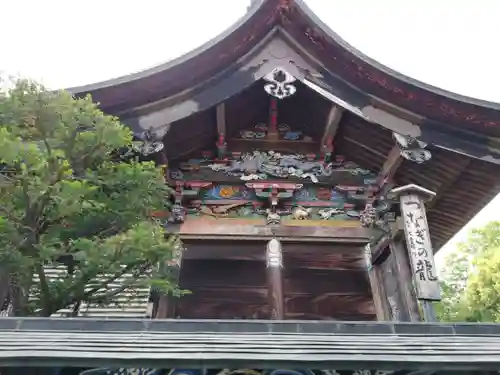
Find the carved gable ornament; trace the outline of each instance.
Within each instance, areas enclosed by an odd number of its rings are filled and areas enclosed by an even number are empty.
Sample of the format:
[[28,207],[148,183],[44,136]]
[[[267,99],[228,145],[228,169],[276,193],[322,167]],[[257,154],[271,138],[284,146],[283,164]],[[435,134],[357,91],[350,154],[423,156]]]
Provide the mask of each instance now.
[[288,97],[292,95],[296,92],[296,87],[292,83],[296,81],[296,78],[281,67],[277,67],[263,77],[269,83],[265,84],[264,88],[266,92],[270,95],[275,97],[281,99]]
[[140,142],[136,142],[134,145],[135,150],[145,156],[151,155],[161,151],[165,148],[162,140],[170,128],[170,124],[164,128],[157,131],[147,130],[139,134],[136,134],[136,137],[140,139]]

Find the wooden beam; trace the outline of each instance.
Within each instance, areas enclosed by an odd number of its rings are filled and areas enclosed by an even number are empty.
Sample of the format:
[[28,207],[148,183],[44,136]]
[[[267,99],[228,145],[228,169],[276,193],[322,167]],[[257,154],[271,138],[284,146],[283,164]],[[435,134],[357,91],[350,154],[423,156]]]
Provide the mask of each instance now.
[[385,161],[377,177],[377,184],[380,189],[391,184],[398,169],[402,163],[404,159],[401,155],[401,151],[398,145],[394,145],[387,156]]
[[282,225],[273,229],[269,226],[252,221],[229,219],[207,220],[203,218],[191,218],[183,223],[178,233],[182,240],[239,240],[248,241],[269,240],[275,236],[280,238],[284,242],[291,242],[303,244],[309,242],[321,243],[366,244],[369,240],[371,233],[371,228],[347,227],[336,227],[302,226]]
[[[168,318],[172,319],[176,317],[177,298],[171,294],[162,293],[159,297],[158,303],[155,315],[155,318],[159,319]],[[182,261],[183,249],[182,245],[180,242],[176,245],[176,249],[174,250],[172,259],[169,263],[165,265],[166,269],[166,277],[174,283],[178,284],[179,282]]]
[[328,114],[321,143],[322,152],[326,154],[327,153],[332,153],[333,149],[333,141],[338,130],[340,122],[344,109],[336,105],[333,105]]
[[266,254],[267,279],[269,307],[270,313],[270,318],[274,320],[283,320],[285,316],[284,301],[282,267],[283,269],[283,253],[281,243],[276,239],[272,239],[267,243]]

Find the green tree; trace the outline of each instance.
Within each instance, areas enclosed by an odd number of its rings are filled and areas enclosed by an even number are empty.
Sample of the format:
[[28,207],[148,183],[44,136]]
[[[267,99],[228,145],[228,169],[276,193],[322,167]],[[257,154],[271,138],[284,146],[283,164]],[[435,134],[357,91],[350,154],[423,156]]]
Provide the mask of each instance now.
[[445,260],[445,265],[442,272],[442,295],[443,299],[437,306],[438,317],[443,321],[500,322],[500,221],[493,221],[482,228],[472,230],[467,240],[459,245],[457,251],[449,255]]
[[[103,114],[89,98],[76,99],[66,92],[48,92],[35,83],[19,79],[11,88],[0,92],[0,263],[10,282],[10,297],[15,315],[35,315],[48,316],[63,308],[72,307],[76,310],[83,303],[105,305],[115,301],[117,294],[142,282],[147,282],[167,292],[178,292],[176,285],[161,274],[157,267],[172,259],[174,248],[179,245],[177,237],[166,235],[162,225],[150,218],[153,211],[164,210],[170,192],[164,183],[162,171],[152,162],[142,162],[131,157],[132,133],[114,117]],[[52,280],[47,276],[44,265],[57,265],[63,268],[63,276]],[[124,282],[117,289],[109,286],[119,278]]]

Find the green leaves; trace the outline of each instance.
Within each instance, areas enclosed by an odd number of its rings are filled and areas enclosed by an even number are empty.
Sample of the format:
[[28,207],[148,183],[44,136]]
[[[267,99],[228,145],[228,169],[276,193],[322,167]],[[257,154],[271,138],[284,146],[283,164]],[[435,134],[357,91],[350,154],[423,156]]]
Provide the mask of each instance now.
[[[7,93],[0,93],[0,260],[12,275],[35,274],[35,282],[29,277],[18,277],[20,295],[37,294],[31,310],[47,316],[62,308],[87,301],[98,300],[102,303],[111,303],[116,297],[116,292],[102,293],[110,284],[127,274],[129,287],[141,277],[171,293],[177,287],[169,280],[154,279],[159,275],[153,271],[171,258],[177,238],[166,238],[162,226],[150,218],[152,212],[165,209],[169,191],[164,182],[162,172],[154,163],[124,158],[122,151],[132,149],[132,133],[114,117],[103,114],[89,98],[75,99],[67,92],[48,92],[32,81],[20,80]],[[63,267],[62,276],[57,279],[45,277],[42,264]],[[26,301],[16,301],[17,314],[26,314],[30,309]]]
[[436,306],[439,317],[444,321],[496,322],[500,322],[500,222],[494,221],[479,229],[475,229],[471,232],[467,241],[459,245],[457,251],[446,258],[442,286],[443,301]]

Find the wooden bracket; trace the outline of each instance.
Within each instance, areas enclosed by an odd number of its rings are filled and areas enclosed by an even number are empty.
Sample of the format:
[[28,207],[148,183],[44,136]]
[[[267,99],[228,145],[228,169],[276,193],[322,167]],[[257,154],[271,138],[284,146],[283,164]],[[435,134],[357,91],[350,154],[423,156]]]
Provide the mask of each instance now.
[[387,234],[382,237],[375,245],[371,246],[371,254],[372,264],[376,263],[378,258],[382,255],[385,249],[393,242],[399,239],[404,233],[404,224],[401,217],[399,217],[394,220],[394,218],[390,219],[388,225],[390,229]]
[[293,196],[293,192],[302,188],[304,184],[287,183],[265,182],[253,183],[255,182],[249,182],[245,184],[248,188],[255,190],[257,197],[261,198],[268,199],[272,207],[277,207],[279,200],[291,199]]

